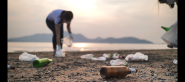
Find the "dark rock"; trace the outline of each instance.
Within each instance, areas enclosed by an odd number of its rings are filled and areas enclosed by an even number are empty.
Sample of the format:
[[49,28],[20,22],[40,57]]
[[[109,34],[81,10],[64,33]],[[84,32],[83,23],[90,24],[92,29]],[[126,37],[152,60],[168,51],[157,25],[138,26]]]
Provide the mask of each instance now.
[[52,78],[52,80],[57,80],[53,78]]
[[150,70],[150,73],[155,73],[155,71]]

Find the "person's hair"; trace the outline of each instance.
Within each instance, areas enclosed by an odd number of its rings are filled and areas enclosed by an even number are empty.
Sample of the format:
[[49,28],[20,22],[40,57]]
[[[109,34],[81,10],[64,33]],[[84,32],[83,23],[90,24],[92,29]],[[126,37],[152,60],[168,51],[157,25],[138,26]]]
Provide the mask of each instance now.
[[163,3],[162,0],[158,0],[158,2],[162,4]]
[[[170,8],[174,8],[174,5],[176,4],[170,4],[172,5],[166,4],[169,5]],[[162,4],[166,2],[162,2],[162,0],[158,0],[159,3]],[[179,0],[175,0],[177,1]]]
[[63,11],[60,16],[61,19],[59,23],[61,24],[63,22],[63,18],[64,19],[72,20],[73,18],[73,13],[70,11]]

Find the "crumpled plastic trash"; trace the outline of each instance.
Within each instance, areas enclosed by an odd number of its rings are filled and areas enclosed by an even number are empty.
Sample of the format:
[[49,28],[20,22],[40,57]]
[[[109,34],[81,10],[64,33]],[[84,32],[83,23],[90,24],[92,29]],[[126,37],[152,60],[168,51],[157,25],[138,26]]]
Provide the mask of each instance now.
[[145,55],[139,52],[134,53],[136,54],[128,54],[125,59],[127,61],[148,61],[148,55]]
[[128,62],[124,61],[126,60],[117,59],[115,60],[111,60],[110,62],[111,66],[121,66],[128,65]]
[[120,54],[116,53],[114,53],[112,57],[113,58],[119,58],[120,56]]
[[58,51],[56,51],[55,57],[65,57],[65,53],[62,52],[62,50]]
[[89,59],[95,57],[93,54],[88,54],[80,56],[82,58]]
[[94,58],[90,58],[90,60],[95,61],[105,61],[107,59],[105,57],[101,57],[97,58],[93,57]]
[[26,53],[28,52],[23,52],[25,53],[22,53],[19,57],[20,60],[25,61],[33,61],[39,59],[36,55],[30,54]]
[[173,63],[176,64],[178,63],[178,60],[174,59]]
[[65,44],[69,47],[71,47],[73,42],[72,40],[73,39],[69,37],[71,36],[67,36],[67,37],[61,39],[61,43]]
[[126,61],[130,61],[134,59],[133,58],[134,54],[128,54],[125,59]]
[[168,44],[168,46],[173,48],[174,47],[178,47],[178,35],[177,37],[178,33],[178,27],[177,23],[178,23],[176,20],[176,22],[168,28],[171,29],[164,34],[163,35],[162,37],[161,37],[163,41],[167,44]]
[[104,53],[103,56],[103,57],[107,58],[111,58],[111,55],[109,54]]

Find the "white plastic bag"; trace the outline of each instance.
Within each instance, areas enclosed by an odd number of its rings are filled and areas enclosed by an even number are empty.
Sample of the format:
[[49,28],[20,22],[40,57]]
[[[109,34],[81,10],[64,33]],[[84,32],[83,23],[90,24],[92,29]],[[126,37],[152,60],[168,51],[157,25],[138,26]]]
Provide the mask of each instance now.
[[56,51],[55,57],[65,57],[65,53],[62,52],[62,50],[58,51]]
[[80,56],[82,58],[89,59],[94,57],[94,55],[92,54],[89,54]]
[[118,66],[129,65],[127,64],[129,63],[124,60],[117,59],[115,60],[111,60],[110,62],[111,66]]
[[27,61],[33,61],[39,59],[36,55],[30,54],[26,53],[28,52],[23,52],[25,53],[22,53],[19,57],[20,60]]
[[145,55],[139,52],[134,53],[136,54],[130,54],[126,56],[125,60],[128,61],[132,61],[136,60],[143,61],[148,61],[148,55]]
[[67,37],[61,39],[61,43],[65,44],[69,47],[71,47],[73,42],[72,43],[72,38],[69,37],[71,36],[67,36]]
[[90,58],[90,60],[95,61],[105,61],[107,59],[105,57],[101,57],[97,58],[93,57],[94,58]]
[[176,22],[168,28],[170,28],[170,30],[168,31],[161,37],[162,39],[165,43],[174,47],[177,47],[178,46],[177,39],[178,29],[177,31],[178,25],[177,27],[177,22]]
[[143,60],[147,61],[148,60],[148,56],[143,54],[139,52],[136,52],[134,56],[133,55],[133,60]]
[[119,54],[118,53],[114,53],[112,58],[119,58]]
[[133,58],[134,54],[128,54],[125,59],[127,61],[131,61]]
[[103,57],[107,58],[111,58],[111,55],[109,54],[104,53],[103,56]]

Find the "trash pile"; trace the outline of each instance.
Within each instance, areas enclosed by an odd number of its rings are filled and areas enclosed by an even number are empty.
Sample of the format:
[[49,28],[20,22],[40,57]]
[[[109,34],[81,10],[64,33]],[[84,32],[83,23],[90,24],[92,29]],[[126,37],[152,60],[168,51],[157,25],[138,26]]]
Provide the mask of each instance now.
[[[145,55],[139,52],[134,53],[136,54],[121,55],[117,53],[114,53],[111,57],[111,54],[106,54],[105,52],[102,56],[98,57],[94,57],[96,56],[92,54],[88,54],[80,56],[81,58],[86,59],[90,59],[92,61],[105,61],[107,59],[113,59],[111,60],[110,61],[111,66],[104,66],[100,69],[100,73],[101,77],[105,79],[106,78],[111,78],[116,77],[120,78],[118,77],[123,77],[127,76],[127,74],[137,73],[138,70],[134,68],[129,68],[125,66],[128,66],[128,62],[135,61],[140,62],[144,61],[148,61],[148,55]],[[116,70],[118,71],[115,71]]]
[[[127,67],[128,66],[128,62],[133,62],[131,61],[138,62],[148,61],[148,55],[146,55],[140,52],[136,52],[135,54],[121,55],[117,53],[111,54],[113,55],[105,53],[102,56],[98,57],[97,57],[93,54],[89,54],[81,55],[80,58],[82,59],[86,59],[92,61],[109,61],[111,66],[102,66],[100,70],[100,74],[103,79],[108,78],[126,77],[129,74],[137,73],[138,71],[138,69]],[[33,62],[33,67],[38,68],[40,67],[50,65],[48,64],[52,62],[55,60],[48,58],[40,58],[33,54],[30,54],[26,52],[22,53],[19,57],[19,60],[24,61],[28,61]],[[60,51],[55,54],[57,54],[56,57],[65,57],[65,53],[64,53],[61,51]],[[10,65],[7,65],[7,69],[15,69],[15,67]],[[177,64],[177,60],[175,58],[173,62],[175,64]]]
[[[19,60],[24,61],[28,61],[33,62],[33,66],[36,68],[44,66],[46,66],[51,62],[53,62],[53,59],[45,58],[41,58],[41,59],[35,55],[34,54],[30,54],[26,52],[24,52],[19,56]],[[7,69],[15,69],[15,66],[7,65]]]

